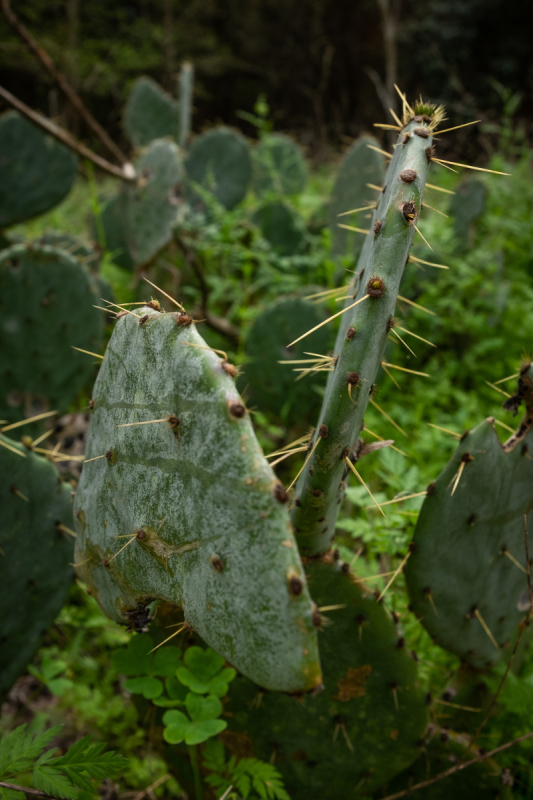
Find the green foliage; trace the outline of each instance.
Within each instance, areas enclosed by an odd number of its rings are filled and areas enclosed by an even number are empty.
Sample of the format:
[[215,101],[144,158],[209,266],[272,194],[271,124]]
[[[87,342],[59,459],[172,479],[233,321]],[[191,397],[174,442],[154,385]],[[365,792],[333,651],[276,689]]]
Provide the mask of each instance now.
[[472,179],[461,182],[456,188],[455,193],[450,204],[450,213],[454,219],[454,229],[458,242],[459,247],[464,250],[468,245],[472,225],[484,212],[487,193],[487,187],[481,180]]
[[307,179],[307,166],[304,155],[300,147],[289,137],[282,134],[264,133],[252,153],[252,162],[253,166],[252,187],[255,193],[259,196],[273,194],[280,196],[287,196],[300,194],[304,189]]
[[165,728],[163,735],[166,741],[172,744],[178,744],[185,741],[186,745],[195,745],[201,743],[223,731],[227,726],[227,722],[219,719],[222,709],[222,705],[217,697],[211,696],[203,697],[190,691],[185,698],[185,707],[189,716],[178,710],[167,710],[163,717]]
[[147,633],[131,637],[126,650],[116,651],[113,655],[113,664],[116,670],[129,678],[124,685],[125,689],[133,693],[140,693],[147,699],[154,699],[163,694],[163,684],[159,677],[171,678],[175,674],[181,653],[180,649],[176,647],[170,647],[159,649],[154,653],[150,652],[155,648],[153,640]]
[[205,746],[204,753],[203,766],[210,772],[205,781],[216,790],[217,796],[221,796],[231,785],[244,800],[257,795],[262,800],[290,800],[288,795],[284,788],[282,778],[274,765],[254,758],[242,758],[238,761],[235,755],[226,760],[223,746],[218,740],[210,739]]
[[181,683],[189,688],[195,693],[212,695],[221,698],[227,694],[229,683],[236,677],[236,671],[231,668],[224,668],[225,660],[211,649],[205,650],[199,647],[194,646],[187,649],[184,656],[185,666],[178,669],[176,675]]
[[0,229],[44,213],[60,202],[69,192],[75,179],[77,167],[77,159],[69,150],[43,132],[16,112],[10,111],[0,116],[0,151],[2,155],[0,193]]
[[[8,782],[24,779],[27,773],[32,772],[32,787],[58,798],[71,798],[83,800],[93,796],[94,784],[90,779],[101,780],[122,771],[127,763],[126,759],[112,751],[104,752],[105,745],[101,743],[93,743],[90,736],[85,736],[70,747],[63,756],[54,756],[56,747],[45,750],[61,730],[61,725],[54,726],[46,731],[40,731],[35,727],[22,724],[0,739],[0,780]],[[4,800],[23,800],[24,792],[0,787],[0,797]]]

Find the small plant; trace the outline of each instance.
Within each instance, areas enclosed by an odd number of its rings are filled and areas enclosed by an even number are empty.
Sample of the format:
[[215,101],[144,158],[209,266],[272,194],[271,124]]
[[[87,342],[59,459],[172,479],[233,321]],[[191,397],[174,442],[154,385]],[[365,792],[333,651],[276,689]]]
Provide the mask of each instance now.
[[40,731],[34,726],[23,725],[19,726],[0,739],[0,799],[5,800],[24,800],[24,786],[12,782],[27,779],[31,773],[31,784],[33,788],[57,798],[67,798],[71,800],[91,800],[94,796],[95,787],[92,779],[102,780],[119,773],[127,766],[127,760],[112,751],[104,752],[106,744],[93,742],[90,736],[85,736],[69,748],[63,756],[54,756],[57,747],[46,748],[59,733],[63,726],[57,725],[45,731]]

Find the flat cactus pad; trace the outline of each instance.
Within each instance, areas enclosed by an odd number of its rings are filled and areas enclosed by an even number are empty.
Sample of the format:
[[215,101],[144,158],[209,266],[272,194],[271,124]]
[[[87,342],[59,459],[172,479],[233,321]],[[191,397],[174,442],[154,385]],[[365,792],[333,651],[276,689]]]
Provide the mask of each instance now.
[[120,622],[132,611],[154,599],[168,600],[185,611],[185,619],[212,648],[262,686],[290,692],[311,690],[321,682],[312,604],[287,513],[287,494],[263,457],[246,410],[234,386],[234,368],[209,349],[186,313],[163,314],[147,306],[118,320],[95,385],[86,460],[74,504],[78,520],[77,558],[80,577],[88,584],[106,614]]
[[73,560],[73,539],[63,526],[72,530],[73,524],[71,485],[62,483],[56,468],[45,459],[33,453],[20,444],[0,434],[0,503],[2,510],[0,529],[0,602],[4,611],[0,621],[0,697],[9,690],[37,649],[42,635],[53,622],[64,602],[74,574],[71,564]]

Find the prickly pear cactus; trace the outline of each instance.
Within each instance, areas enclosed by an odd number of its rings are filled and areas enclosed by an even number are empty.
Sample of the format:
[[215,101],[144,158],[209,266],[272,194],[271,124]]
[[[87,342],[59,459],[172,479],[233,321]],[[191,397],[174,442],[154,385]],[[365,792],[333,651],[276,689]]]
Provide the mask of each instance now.
[[188,181],[187,188],[187,200],[194,206],[205,206],[205,201],[200,194],[195,191],[194,183],[210,193],[227,209],[231,209],[241,202],[246,193],[251,174],[251,162],[248,144],[242,135],[228,128],[218,127],[198,136],[190,146],[184,165]]
[[441,117],[441,110],[425,105],[422,111],[407,109],[403,125],[385,180],[385,189],[379,196],[359,262],[353,296],[347,300],[335,349],[335,368],[329,381],[313,443],[313,450],[308,467],[303,471],[296,487],[296,504],[292,512],[292,519],[302,555],[315,555],[327,550],[334,536],[335,524],[343,493],[343,481],[350,471],[347,460],[357,439],[380,366],[390,331],[394,324],[394,313],[399,285],[409,254],[422,204],[422,196],[432,154],[432,130]]
[[71,485],[62,483],[55,467],[45,459],[33,453],[20,444],[0,434],[0,490],[2,514],[0,526],[0,602],[4,611],[0,623],[0,697],[9,690],[37,649],[42,635],[53,622],[64,602],[74,574],[71,564],[73,560],[73,539],[63,528],[73,528]]
[[[488,759],[458,772],[429,786],[418,790],[411,796],[425,800],[486,800],[490,798],[496,800],[512,800],[513,795],[509,783],[510,776],[493,759]],[[387,786],[386,795],[393,794],[430,779],[462,762],[481,755],[477,747],[467,753],[469,737],[452,731],[433,727],[426,741],[421,741],[420,754],[416,762]]]
[[282,256],[290,256],[302,251],[306,243],[305,226],[303,220],[295,210],[285,203],[276,201],[263,204],[257,209],[252,218],[254,223],[260,228],[262,236],[270,243],[275,252]]
[[328,208],[328,224],[331,232],[333,252],[338,255],[348,254],[358,257],[365,239],[359,234],[340,227],[338,223],[366,229],[371,227],[372,209],[364,210],[356,214],[339,217],[344,212],[369,206],[375,198],[375,191],[368,187],[368,183],[382,187],[384,178],[383,157],[369,146],[379,147],[379,143],[374,137],[362,136],[354,142],[343,158],[332,192]]
[[515,410],[523,399],[526,404],[526,414],[517,432],[503,446],[497,436],[493,419],[489,418],[464,436],[453,457],[430,488],[421,510],[414,537],[417,547],[406,567],[406,580],[413,611],[437,643],[475,668],[488,667],[501,658],[529,608],[527,585],[524,526],[524,515],[528,515],[530,530],[533,505],[533,462],[528,454],[533,448],[533,369],[526,363],[520,376],[518,393],[506,404]]
[[128,250],[136,266],[149,262],[170,240],[181,196],[182,167],[179,149],[175,143],[164,140],[154,140],[135,164],[138,177],[135,185],[126,187],[128,197],[127,201],[126,224]]
[[271,193],[285,196],[298,194],[303,191],[307,180],[308,171],[306,161],[302,150],[294,140],[283,134],[268,134],[261,139],[259,143],[252,151],[253,169],[252,188],[259,196]]
[[127,218],[128,196],[126,192],[122,191],[107,202],[102,210],[101,217],[101,221],[104,233],[106,250],[110,253],[114,262],[119,266],[127,270],[133,270],[135,266],[134,260],[130,254],[128,245],[127,226]]
[[130,612],[154,599],[167,600],[184,609],[186,620],[206,642],[252,680],[268,688],[291,692],[311,690],[321,682],[312,604],[286,510],[287,494],[264,459],[245,408],[234,386],[235,368],[210,351],[186,313],[162,314],[148,306],[118,320],[94,388],[87,454],[75,501],[78,533],[76,552],[80,578],[86,581],[106,614],[122,622]]
[[459,247],[464,249],[468,246],[472,224],[484,213],[487,194],[487,187],[483,182],[477,179],[469,179],[461,183],[456,187],[455,192],[450,204],[450,213],[453,217],[454,225],[454,231]]
[[[244,371],[243,383],[249,385],[251,392],[250,403],[265,411],[280,415],[291,423],[311,418],[319,406],[319,395],[311,386],[324,386],[324,373],[311,373],[306,376],[292,370],[311,368],[313,358],[307,352],[327,353],[331,343],[331,331],[325,326],[319,329],[307,339],[287,350],[286,344],[296,337],[301,328],[313,328],[324,320],[324,315],[320,308],[301,298],[285,298],[265,308],[256,319],[246,339],[245,348],[247,359]],[[294,360],[294,365],[278,362]]]
[[10,111],[0,116],[0,229],[39,215],[54,207],[68,194],[76,177],[77,159],[68,149],[44,133],[16,112]]
[[346,797],[368,796],[415,760],[419,751],[417,743],[426,726],[428,717],[424,694],[418,686],[416,664],[404,648],[404,640],[399,636],[381,604],[377,603],[372,593],[363,589],[349,572],[347,564],[329,559],[308,561],[305,566],[312,595],[318,606],[314,613],[319,629],[319,643],[324,676],[325,689],[315,697],[293,698],[277,693],[261,693],[247,678],[239,677],[230,685],[228,706],[230,732],[240,734],[248,752],[253,748],[253,755],[266,761],[272,760],[283,776],[285,786],[292,800],[306,800],[311,796],[331,800]]
[[92,306],[100,304],[93,280],[77,259],[60,249],[45,245],[18,244],[0,253],[0,417],[11,421],[25,417],[25,407],[32,405],[33,401],[40,400],[45,409],[65,410],[94,375],[94,359],[72,349],[74,347],[98,353],[101,347],[104,327],[101,313]]
[[99,255],[93,247],[81,239],[65,232],[54,230],[48,230],[34,242],[38,245],[49,245],[65,251],[70,255],[78,259],[85,267],[93,272],[97,271],[99,262]]
[[127,101],[124,113],[124,126],[127,137],[134,147],[146,146],[154,140],[166,137],[176,138],[178,134],[179,122],[178,106],[175,100],[154,81],[148,77],[142,76],[135,81]]

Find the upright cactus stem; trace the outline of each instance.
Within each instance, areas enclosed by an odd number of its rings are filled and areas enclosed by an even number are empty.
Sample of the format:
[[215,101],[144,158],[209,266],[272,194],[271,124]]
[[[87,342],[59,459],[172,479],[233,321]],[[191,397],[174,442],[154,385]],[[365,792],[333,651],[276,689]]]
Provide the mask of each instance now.
[[400,283],[415,233],[432,152],[432,131],[439,111],[424,105],[423,113],[405,120],[385,180],[385,185],[373,216],[371,227],[359,261],[353,298],[347,300],[347,307],[353,305],[353,311],[347,311],[343,316],[335,351],[337,358],[335,370],[331,377],[314,438],[311,444],[313,451],[297,484],[292,519],[302,555],[317,555],[326,551],[330,545],[342,496],[343,480],[350,471],[347,463],[363,424],[363,419],[376,379],[389,333],[394,324],[394,312]]

